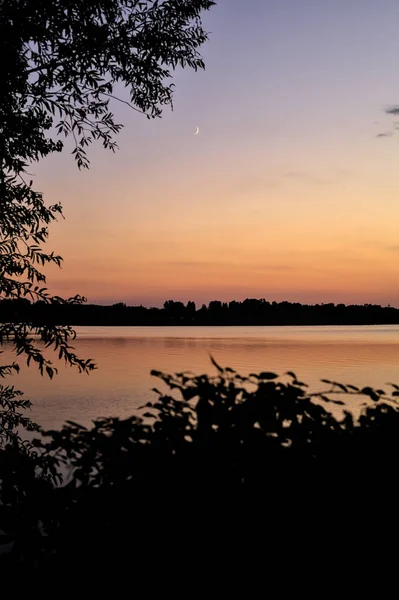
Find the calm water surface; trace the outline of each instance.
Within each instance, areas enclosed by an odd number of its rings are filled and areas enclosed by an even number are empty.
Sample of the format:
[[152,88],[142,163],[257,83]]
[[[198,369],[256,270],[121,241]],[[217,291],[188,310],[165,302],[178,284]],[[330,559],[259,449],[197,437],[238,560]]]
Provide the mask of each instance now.
[[244,374],[268,369],[280,374],[292,369],[301,380],[310,384],[313,389],[321,389],[320,378],[326,378],[357,385],[383,386],[388,381],[399,383],[399,326],[309,326],[300,327],[77,327],[76,354],[96,361],[98,369],[88,376],[79,374],[73,369],[60,366],[59,374],[53,381],[43,378],[32,368],[22,368],[20,375],[13,377],[13,384],[24,391],[34,404],[31,416],[47,428],[60,427],[68,418],[87,425],[98,416],[129,416],[146,401],[155,397],[150,388],[159,386],[159,381],[149,375],[152,368],[172,373],[190,370],[198,374],[215,372],[209,360],[209,353],[223,366],[229,366]]

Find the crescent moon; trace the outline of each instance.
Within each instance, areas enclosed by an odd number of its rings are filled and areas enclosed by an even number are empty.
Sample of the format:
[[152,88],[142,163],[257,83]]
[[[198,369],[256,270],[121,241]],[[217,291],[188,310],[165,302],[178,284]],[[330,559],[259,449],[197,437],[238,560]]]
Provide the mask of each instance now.
[[198,134],[200,130],[198,126],[196,128],[195,135],[199,135]]

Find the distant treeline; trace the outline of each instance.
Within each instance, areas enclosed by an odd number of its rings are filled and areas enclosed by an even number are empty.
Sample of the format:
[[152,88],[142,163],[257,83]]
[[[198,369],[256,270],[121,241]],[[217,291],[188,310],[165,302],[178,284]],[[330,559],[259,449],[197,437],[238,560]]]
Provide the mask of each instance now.
[[242,302],[235,301],[224,303],[216,300],[197,308],[194,302],[183,303],[170,300],[165,302],[163,308],[147,308],[143,306],[128,306],[122,303],[107,306],[88,304],[48,304],[42,301],[33,303],[25,299],[0,301],[0,322],[23,322],[41,324],[90,325],[144,325],[162,326],[167,325],[348,325],[383,324],[399,324],[399,309],[389,306],[385,307],[369,304],[362,305],[324,304],[307,305],[298,303],[282,302],[269,302],[264,299],[247,299]]

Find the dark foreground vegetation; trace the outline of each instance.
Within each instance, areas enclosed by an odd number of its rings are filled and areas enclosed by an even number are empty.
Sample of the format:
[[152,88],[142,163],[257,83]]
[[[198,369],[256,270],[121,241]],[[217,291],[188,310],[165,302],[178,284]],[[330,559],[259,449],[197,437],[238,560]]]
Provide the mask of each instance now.
[[399,324],[399,309],[389,306],[385,307],[369,304],[362,305],[324,304],[307,305],[287,302],[269,302],[264,299],[247,299],[242,302],[233,301],[228,303],[217,301],[211,301],[208,306],[202,305],[198,310],[194,302],[183,303],[169,300],[165,302],[163,308],[147,308],[143,306],[128,306],[123,303],[106,306],[78,303],[59,303],[56,298],[52,303],[42,301],[32,302],[26,299],[4,300],[0,302],[0,323],[33,323],[37,325],[119,325],[132,326],[136,325],[153,326],[176,325],[349,325],[384,324]]
[[[0,472],[1,488],[0,528],[4,531],[3,548],[10,550],[0,559],[4,582],[22,570],[31,582],[43,582],[53,576],[78,582],[83,576],[101,583],[104,577],[118,577],[118,582],[134,576],[136,593],[141,580],[154,592],[155,588],[198,579],[198,584],[215,569],[219,576],[235,583],[234,565],[243,570],[246,561],[261,557],[264,570],[266,555],[286,562],[289,553],[302,552],[306,544],[339,543],[352,541],[357,521],[369,536],[373,512],[378,515],[378,527],[384,527],[384,513],[395,506],[397,459],[399,447],[399,387],[390,383],[383,391],[323,381],[324,393],[310,393],[292,372],[281,376],[266,372],[243,377],[229,368],[224,369],[215,364],[217,376],[185,374],[167,375],[154,371],[165,391],[155,390],[155,400],[129,419],[103,418],[96,421],[90,430],[69,421],[61,431],[51,431],[33,444],[22,441],[15,427],[36,428],[22,413],[25,406],[12,388],[2,387]],[[356,419],[350,411],[351,400],[364,399],[363,411]],[[342,518],[352,515],[349,530]],[[368,511],[367,525],[361,515],[364,508]]]

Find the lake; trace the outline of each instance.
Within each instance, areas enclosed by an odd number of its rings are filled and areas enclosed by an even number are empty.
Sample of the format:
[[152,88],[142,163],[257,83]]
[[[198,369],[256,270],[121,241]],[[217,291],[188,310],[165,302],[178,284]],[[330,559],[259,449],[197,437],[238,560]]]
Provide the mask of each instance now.
[[[291,369],[314,390],[324,389],[321,377],[361,386],[366,385],[382,387],[388,382],[399,383],[399,325],[389,326],[211,327],[76,327],[77,337],[74,343],[77,355],[86,358],[94,358],[99,368],[89,375],[79,374],[76,370],[59,365],[59,374],[51,381],[39,375],[35,368],[23,366],[20,374],[12,378],[12,383],[34,402],[31,417],[46,428],[60,427],[68,418],[88,426],[92,419],[101,416],[129,417],[145,402],[155,397],[150,388],[160,385],[158,380],[150,376],[151,368],[171,373],[189,370],[199,374],[216,372],[209,359],[210,353],[220,365],[232,367],[243,374],[265,370],[281,374]],[[4,364],[8,356],[6,351],[2,358]]]

